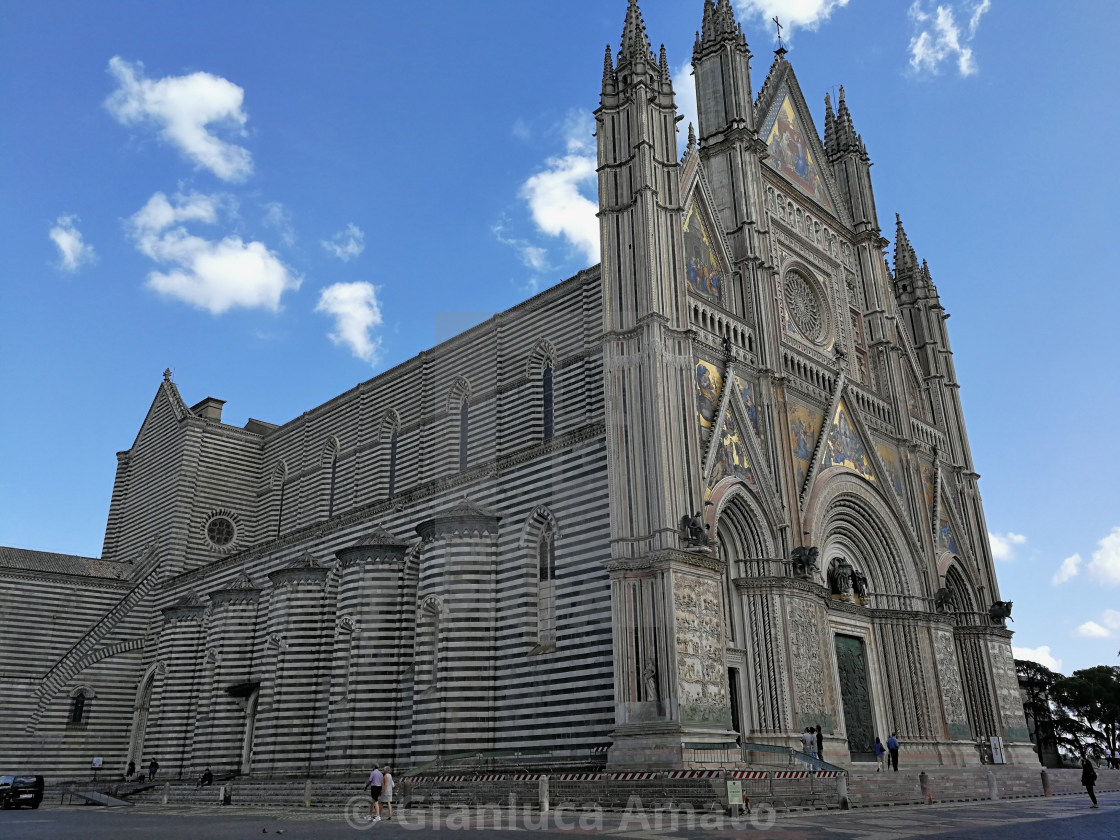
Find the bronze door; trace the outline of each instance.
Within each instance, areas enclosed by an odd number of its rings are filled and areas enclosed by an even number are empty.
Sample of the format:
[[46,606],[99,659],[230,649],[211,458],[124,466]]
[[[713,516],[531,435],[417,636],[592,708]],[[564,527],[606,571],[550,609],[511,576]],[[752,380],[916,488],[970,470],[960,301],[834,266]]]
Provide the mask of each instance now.
[[864,642],[856,637],[837,635],[835,639],[835,650],[839,674],[845,726],[852,761],[875,761],[874,742],[875,736]]

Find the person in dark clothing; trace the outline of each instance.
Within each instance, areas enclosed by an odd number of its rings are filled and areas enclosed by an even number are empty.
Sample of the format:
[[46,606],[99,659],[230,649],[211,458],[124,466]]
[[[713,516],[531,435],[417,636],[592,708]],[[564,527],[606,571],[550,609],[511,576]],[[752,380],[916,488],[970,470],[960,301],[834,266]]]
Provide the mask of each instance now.
[[128,763],[125,776],[126,780],[131,780],[135,773],[135,763],[132,759]]
[[157,760],[153,758],[149,765],[149,773],[148,775],[149,781],[154,780],[159,768],[159,764]]
[[898,772],[899,743],[897,739],[896,734],[892,732],[891,736],[887,739],[887,746],[889,757],[889,766],[896,772]]
[[1094,790],[1097,774],[1091,762],[1088,758],[1084,758],[1082,764],[1082,771],[1081,782],[1085,787],[1092,802],[1091,808],[1095,809],[1099,807]]
[[817,753],[817,757],[819,760],[823,760],[823,734],[821,726],[818,724],[815,728],[815,734]]
[[213,783],[213,775],[209,765],[200,777],[198,784],[199,788],[212,785]]

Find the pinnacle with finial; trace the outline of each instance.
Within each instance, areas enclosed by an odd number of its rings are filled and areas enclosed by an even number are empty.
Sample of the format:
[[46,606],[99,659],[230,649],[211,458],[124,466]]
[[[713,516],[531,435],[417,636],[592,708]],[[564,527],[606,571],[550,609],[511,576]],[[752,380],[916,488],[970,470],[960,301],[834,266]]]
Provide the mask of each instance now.
[[603,74],[603,82],[605,83],[614,79],[614,70],[612,50],[610,45],[608,44],[605,50]]
[[646,32],[637,0],[630,0],[627,10],[622,36],[619,60],[620,65],[625,60],[639,60],[650,61],[652,57],[652,50]]
[[837,152],[836,134],[835,117],[832,106],[830,94],[826,92],[824,97],[826,109],[824,132],[824,143],[826,151],[830,154]]
[[899,214],[896,214],[895,261],[895,274],[897,279],[903,274],[917,268],[917,259],[916,254],[908,239]]
[[171,382],[172,372],[170,368],[166,368],[163,374],[163,382]]
[[697,145],[697,140],[694,126],[692,122],[689,122],[688,127],[688,131],[687,148],[689,152],[695,149]]

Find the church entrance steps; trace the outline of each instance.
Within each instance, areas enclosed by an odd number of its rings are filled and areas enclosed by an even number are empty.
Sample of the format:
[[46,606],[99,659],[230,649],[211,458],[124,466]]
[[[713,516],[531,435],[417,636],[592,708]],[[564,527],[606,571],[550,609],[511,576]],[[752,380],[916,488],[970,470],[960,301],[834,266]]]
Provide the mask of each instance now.
[[[551,808],[592,806],[616,811],[675,809],[721,812],[728,807],[726,781],[739,781],[752,807],[765,803],[779,809],[839,807],[838,783],[842,774],[836,771],[783,771],[748,769],[732,771],[675,771],[689,776],[672,777],[674,771],[571,774],[503,774],[447,775],[397,778],[396,806],[428,807],[487,806],[539,809],[543,779],[547,777],[548,797]],[[994,777],[999,799],[1043,796],[1041,767],[988,766],[962,768],[933,766],[892,771],[851,773],[847,781],[848,799],[853,808],[924,803],[920,774],[924,770],[933,802],[990,800],[989,773]],[[319,777],[311,779],[246,777],[229,782],[233,806],[343,808],[354,796],[362,796],[366,775]],[[168,804],[218,804],[221,784],[199,789],[193,781],[158,782],[128,797],[133,803]],[[1079,770],[1047,770],[1052,792],[1057,795],[1084,794]],[[1097,791],[1120,791],[1120,771],[1100,768]]]
[[[848,798],[853,807],[924,803],[927,795],[934,802],[991,800],[994,786],[995,798],[1004,799],[1044,796],[1042,768],[1038,766],[991,765],[975,767],[944,767],[940,766],[903,768],[898,772],[887,770],[878,773],[862,771],[851,773],[848,780]],[[1046,771],[1051,792],[1056,795],[1085,793],[1080,781],[1081,770],[1077,769],[1052,769]],[[1101,768],[1098,772],[1097,791],[1120,790],[1120,771]],[[921,773],[926,775],[925,792],[922,787]]]

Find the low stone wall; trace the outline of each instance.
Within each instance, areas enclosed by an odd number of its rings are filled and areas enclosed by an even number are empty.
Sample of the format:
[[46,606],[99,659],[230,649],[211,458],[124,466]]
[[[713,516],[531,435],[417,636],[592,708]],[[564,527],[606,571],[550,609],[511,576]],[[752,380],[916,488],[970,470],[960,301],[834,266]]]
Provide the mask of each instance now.
[[[855,773],[849,780],[849,802],[853,807],[893,804],[923,803],[929,799],[934,802],[970,801],[1044,796],[1041,767],[1006,766],[983,766],[964,768],[934,767],[876,773]],[[1052,795],[1084,793],[1084,787],[1080,784],[1081,771],[1077,769],[1045,770]],[[1120,791],[1120,771],[1103,768],[1098,770],[1097,791]],[[921,775],[925,771],[925,786],[923,790]]]

